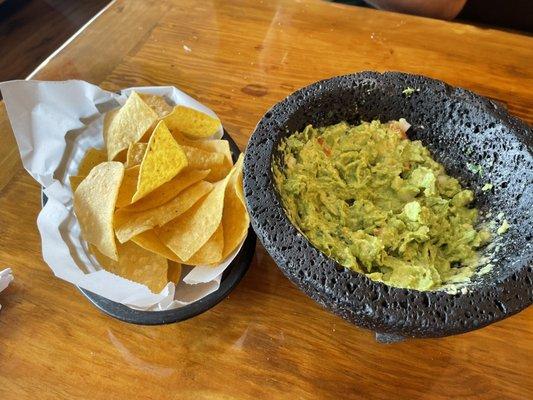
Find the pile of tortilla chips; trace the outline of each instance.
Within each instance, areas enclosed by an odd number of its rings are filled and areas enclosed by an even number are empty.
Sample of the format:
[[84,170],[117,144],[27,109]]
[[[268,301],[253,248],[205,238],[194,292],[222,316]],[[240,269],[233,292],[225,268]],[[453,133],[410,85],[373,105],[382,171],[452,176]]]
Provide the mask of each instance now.
[[243,156],[233,165],[229,144],[226,140],[209,139],[220,129],[220,121],[196,110],[181,106],[171,107],[163,97],[132,92],[124,105],[106,114],[104,124],[105,149],[90,148],[79,166],[78,175],[69,177],[74,195],[74,209],[80,224],[83,237],[90,245],[90,250],[98,261],[106,270],[130,280],[146,285],[153,292],[159,293],[169,282],[178,283],[182,265],[217,265],[235,250],[247,234],[249,219],[244,202],[242,183]]

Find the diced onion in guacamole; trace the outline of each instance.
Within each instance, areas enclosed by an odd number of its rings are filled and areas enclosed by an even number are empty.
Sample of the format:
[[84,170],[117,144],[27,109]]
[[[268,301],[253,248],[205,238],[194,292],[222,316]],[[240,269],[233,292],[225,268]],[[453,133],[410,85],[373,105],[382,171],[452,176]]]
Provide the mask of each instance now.
[[423,290],[437,290],[445,286],[467,282],[476,271],[478,256],[476,250],[491,240],[488,230],[475,228],[478,211],[471,207],[473,192],[462,188],[456,179],[447,175],[442,165],[435,161],[421,142],[407,139],[401,122],[395,121],[387,123],[373,121],[354,126],[345,122],[317,129],[310,125],[281,141],[273,167],[274,179],[285,209],[290,219],[314,246],[344,266],[395,287]]

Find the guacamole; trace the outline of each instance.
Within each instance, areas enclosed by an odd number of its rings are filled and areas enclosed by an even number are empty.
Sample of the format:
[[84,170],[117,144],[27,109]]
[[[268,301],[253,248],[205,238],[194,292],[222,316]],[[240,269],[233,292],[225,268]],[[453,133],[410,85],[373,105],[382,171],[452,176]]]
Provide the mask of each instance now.
[[490,234],[486,229],[476,230],[477,210],[469,206],[473,199],[472,191],[463,189],[456,179],[447,175],[442,165],[435,161],[420,141],[410,141],[405,134],[405,120],[386,123],[375,121],[354,126],[345,122],[317,129],[310,125],[286,138],[279,144],[279,153],[273,164],[274,179],[288,217],[314,246],[344,266],[395,287],[423,290],[436,290],[445,286],[468,282],[479,264],[476,249],[490,241]]

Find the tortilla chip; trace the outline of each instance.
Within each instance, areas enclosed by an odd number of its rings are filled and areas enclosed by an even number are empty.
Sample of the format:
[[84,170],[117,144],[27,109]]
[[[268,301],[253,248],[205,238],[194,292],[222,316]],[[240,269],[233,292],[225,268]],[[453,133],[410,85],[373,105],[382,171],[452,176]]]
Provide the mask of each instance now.
[[114,217],[115,233],[119,241],[123,243],[129,240],[133,237],[156,226],[161,226],[182,214],[186,211],[208,193],[212,189],[213,185],[209,182],[201,181],[179,193],[174,199],[155,208],[138,212],[134,212],[121,209],[117,210]]
[[160,118],[164,117],[172,111],[173,107],[167,103],[167,101],[161,96],[149,94],[139,93],[139,95],[143,101],[155,111]]
[[120,109],[121,108],[116,108],[109,111],[104,115],[103,128],[103,133],[104,143],[107,143],[107,138],[109,134],[110,127],[114,120]]
[[186,264],[191,265],[206,265],[218,263],[222,260],[223,253],[224,247],[224,239],[223,226],[219,224],[219,226],[214,233],[204,245],[189,259],[185,261]]
[[104,120],[104,136],[109,160],[113,160],[122,151],[127,149],[131,143],[135,143],[139,141],[146,132],[158,118],[157,113],[150,108],[140,97],[135,91],[131,93],[125,104],[120,108],[116,114],[108,119],[107,124],[107,128]]
[[223,139],[218,139],[204,140],[198,139],[196,140],[187,138],[178,132],[171,132],[176,140],[182,147],[185,146],[194,147],[198,149],[210,152],[220,153],[224,155],[227,161],[233,165],[233,161],[230,147],[228,141]]
[[221,223],[224,205],[224,197],[226,187],[232,175],[231,172],[226,178],[214,184],[212,191],[201,201],[197,203],[186,212],[180,216],[159,228],[154,229],[156,234],[166,246],[170,248],[179,258],[186,260],[192,257],[210,238]]
[[87,176],[93,167],[107,160],[107,153],[105,149],[89,148],[85,154],[82,160],[79,165],[77,175],[82,176]]
[[173,261],[169,261],[168,265],[168,269],[167,276],[168,281],[172,282],[176,284],[180,281],[182,272],[182,265]]
[[231,164],[226,161],[225,155],[221,153],[209,152],[190,146],[182,146],[183,149],[189,161],[189,165],[186,169],[210,169],[210,173],[205,179],[211,182],[219,181],[225,177],[231,169]]
[[69,179],[72,191],[74,193],[79,185],[86,177],[87,176],[83,176],[75,175],[73,176],[69,176]]
[[131,241],[135,243],[145,249],[149,251],[162,256],[170,260],[180,263],[184,262],[179,258],[167,247],[163,244],[152,230],[148,230],[138,235],[133,237]]
[[139,176],[140,166],[136,165],[137,166],[131,167],[126,169],[124,173],[124,177],[121,185],[116,203],[116,207],[120,208],[128,205],[132,203],[132,198],[136,190]]
[[93,168],[87,177],[80,184],[74,194],[74,209],[80,225],[82,235],[86,241],[96,246],[100,252],[116,261],[118,256],[113,229],[113,218],[115,206],[119,191],[120,186],[124,175],[124,168],[122,164],[117,162],[104,162]]
[[233,165],[233,161],[231,151],[228,140],[216,139],[213,140],[199,140],[194,143],[193,147],[196,147],[202,150],[219,153],[224,155],[227,162]]
[[169,201],[178,195],[182,191],[193,184],[198,182],[205,178],[209,174],[209,170],[193,170],[189,171],[183,171],[171,180],[153,191],[145,197],[134,203],[126,207],[125,210],[132,211],[141,211],[151,209],[163,204]]
[[127,152],[126,163],[126,167],[132,167],[141,163],[147,148],[147,143],[136,142],[138,143],[132,143],[129,147]]
[[176,131],[181,133],[186,136],[193,138],[207,138],[215,134],[222,126],[219,120],[197,110],[179,105],[174,107],[173,111],[163,119],[172,133]]
[[222,225],[224,229],[224,248],[221,259],[224,259],[235,250],[242,241],[246,237],[250,221],[245,204],[243,189],[243,180],[242,175],[244,157],[242,153],[234,167],[234,172],[226,189],[223,215],[222,220]]
[[189,160],[188,168],[195,169],[211,169],[214,167],[219,167],[224,164],[225,159],[224,155],[220,153],[210,152],[193,147],[189,146],[181,146],[186,155]]
[[188,165],[187,157],[179,145],[172,136],[170,132],[162,120],[156,127],[149,140],[147,149],[145,153],[140,166],[139,179],[137,183],[137,189],[132,199],[134,203],[163,184],[169,181]]
[[146,250],[132,242],[128,242],[123,244],[118,245],[118,261],[113,260],[100,253],[97,249],[91,247],[91,251],[97,260],[105,270],[129,280],[145,285],[154,293],[159,293],[166,285],[168,281],[168,262],[166,258]]

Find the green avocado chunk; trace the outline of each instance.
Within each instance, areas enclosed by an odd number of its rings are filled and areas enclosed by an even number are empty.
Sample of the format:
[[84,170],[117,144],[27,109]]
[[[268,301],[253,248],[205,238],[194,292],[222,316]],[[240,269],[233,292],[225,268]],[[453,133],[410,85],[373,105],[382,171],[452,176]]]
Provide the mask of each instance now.
[[473,199],[472,191],[463,189],[456,179],[447,175],[442,165],[435,161],[420,141],[411,141],[406,137],[402,122],[394,121],[388,123],[372,122],[354,126],[344,122],[331,126],[316,128],[310,125],[282,140],[273,164],[274,179],[288,217],[314,246],[344,266],[395,287],[423,290],[437,290],[445,286],[468,282],[477,269],[479,257],[476,250],[491,240],[489,230],[475,228],[478,211],[470,206]]

